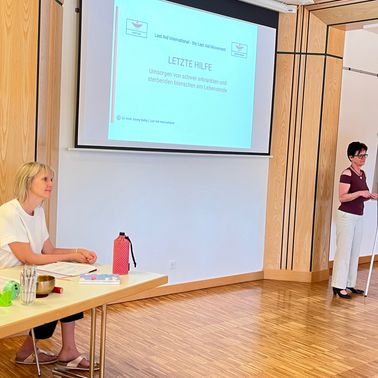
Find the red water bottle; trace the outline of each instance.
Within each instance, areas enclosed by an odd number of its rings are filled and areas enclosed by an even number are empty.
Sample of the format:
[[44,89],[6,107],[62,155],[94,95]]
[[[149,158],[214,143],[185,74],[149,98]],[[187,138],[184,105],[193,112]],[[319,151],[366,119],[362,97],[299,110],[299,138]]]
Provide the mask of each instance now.
[[130,243],[128,238],[126,237],[124,232],[120,232],[118,237],[114,240],[113,257],[113,274],[128,274],[129,270],[129,255]]

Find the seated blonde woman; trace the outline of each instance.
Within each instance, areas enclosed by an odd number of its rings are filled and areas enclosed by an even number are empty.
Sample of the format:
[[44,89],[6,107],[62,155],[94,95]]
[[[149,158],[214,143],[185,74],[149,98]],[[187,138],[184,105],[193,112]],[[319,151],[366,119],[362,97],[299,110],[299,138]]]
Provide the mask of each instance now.
[[[53,181],[54,173],[52,169],[46,165],[35,162],[30,162],[21,166],[16,175],[15,186],[15,194],[16,198],[0,206],[0,269],[11,267],[23,264],[38,265],[64,261],[84,263],[94,263],[97,257],[95,252],[79,248],[71,249],[54,247],[50,240],[46,224],[44,211],[41,206],[43,202],[49,198],[53,189]],[[84,314],[80,313],[60,320],[62,333],[62,345],[58,355],[38,349],[38,358],[41,365],[56,362],[68,368],[82,370],[88,370],[89,362],[77,349],[75,341],[75,321],[82,318]],[[16,354],[16,363],[23,364],[35,364],[35,360],[32,337],[28,335],[23,344]],[[34,328],[36,340],[50,338],[55,330],[57,321]]]

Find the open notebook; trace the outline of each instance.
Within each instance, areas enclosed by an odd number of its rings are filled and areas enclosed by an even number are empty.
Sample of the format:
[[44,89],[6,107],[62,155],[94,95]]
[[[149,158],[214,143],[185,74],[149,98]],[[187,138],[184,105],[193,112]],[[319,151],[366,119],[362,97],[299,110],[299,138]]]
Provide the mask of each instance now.
[[40,265],[36,267],[37,273],[40,274],[46,274],[51,275],[57,278],[77,276],[81,274],[93,272],[97,270],[96,266],[89,264],[76,263],[64,262],[53,263],[44,265]]

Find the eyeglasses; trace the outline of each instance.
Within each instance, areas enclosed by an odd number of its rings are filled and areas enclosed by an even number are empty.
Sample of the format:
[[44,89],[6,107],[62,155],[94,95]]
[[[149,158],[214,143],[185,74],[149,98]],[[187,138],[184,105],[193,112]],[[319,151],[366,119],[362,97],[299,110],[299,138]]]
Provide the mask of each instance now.
[[368,157],[368,154],[357,154],[359,155],[354,155],[354,157],[356,157],[360,159],[363,159]]

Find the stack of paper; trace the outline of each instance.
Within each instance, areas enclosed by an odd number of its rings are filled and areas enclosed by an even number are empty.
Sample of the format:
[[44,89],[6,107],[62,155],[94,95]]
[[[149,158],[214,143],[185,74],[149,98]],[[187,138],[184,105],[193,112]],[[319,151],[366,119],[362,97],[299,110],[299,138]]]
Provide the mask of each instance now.
[[57,278],[67,277],[78,276],[85,273],[93,272],[97,270],[96,266],[90,264],[86,264],[65,262],[58,262],[44,265],[40,265],[36,267],[38,274],[46,274],[51,275]]

